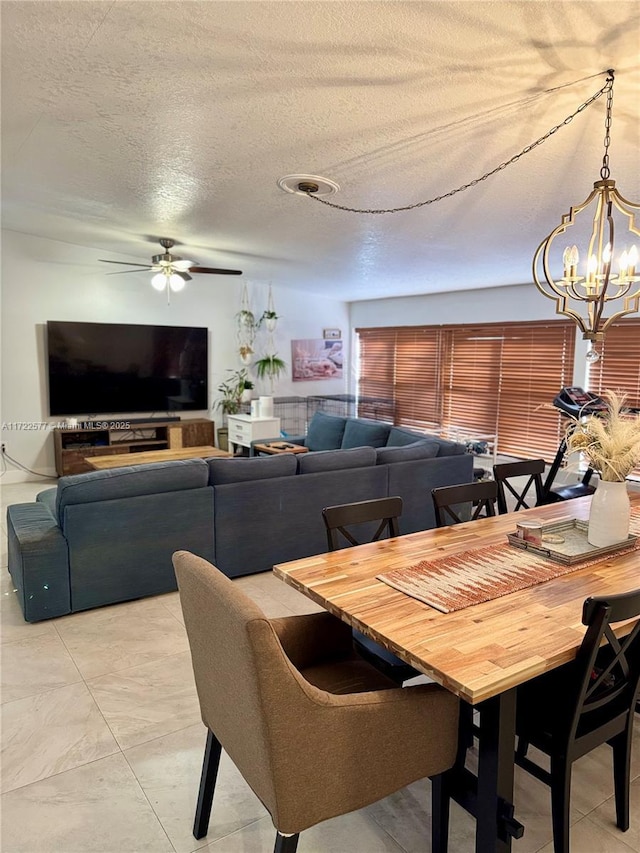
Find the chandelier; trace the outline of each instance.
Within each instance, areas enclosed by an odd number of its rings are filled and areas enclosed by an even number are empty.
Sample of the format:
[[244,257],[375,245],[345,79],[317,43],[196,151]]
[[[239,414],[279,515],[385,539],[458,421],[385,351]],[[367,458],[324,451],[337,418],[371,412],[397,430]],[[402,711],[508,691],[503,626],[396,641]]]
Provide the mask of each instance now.
[[[562,222],[539,246],[534,256],[533,275],[536,286],[542,294],[556,301],[556,313],[571,317],[591,344],[587,359],[595,362],[599,357],[592,343],[602,340],[608,327],[623,316],[640,310],[640,278],[637,274],[638,250],[633,240],[640,232],[635,224],[634,213],[640,206],[627,200],[618,192],[610,176],[609,153],[613,94],[614,70],[606,70],[606,83],[569,115],[532,143],[484,174],[440,195],[410,204],[387,208],[360,208],[337,204],[319,196],[334,193],[338,185],[328,179],[310,175],[288,175],[278,181],[282,189],[304,196],[333,209],[358,214],[392,214],[416,209],[437,203],[476,186],[516,163],[565,127],[603,95],[607,98],[605,126],[604,151],[599,181],[595,182],[593,191],[583,203],[573,207],[562,218]],[[592,205],[595,209],[585,227],[573,243],[558,254],[552,246],[554,239],[578,223],[578,215]],[[615,311],[608,317],[604,314],[607,303],[615,303]],[[552,267],[561,271],[556,279],[551,271]],[[582,265],[578,244],[582,244]]]
[[[609,69],[604,90],[607,94],[603,159],[599,179],[595,182],[593,190],[583,203],[571,207],[568,213],[563,215],[561,222],[539,245],[533,259],[533,277],[539,292],[556,301],[556,313],[570,317],[577,325],[591,345],[586,357],[589,362],[597,361],[600,357],[593,344],[603,340],[606,330],[617,320],[640,309],[640,277],[637,273],[638,249],[633,241],[640,231],[635,225],[634,212],[640,209],[640,205],[627,200],[616,189],[615,181],[610,178],[609,153],[613,96],[614,71]],[[576,228],[577,242],[565,246],[560,257],[559,241],[554,246],[554,240],[572,228]],[[608,307],[614,310],[608,316],[604,315]],[[578,242],[584,247],[578,250]]]

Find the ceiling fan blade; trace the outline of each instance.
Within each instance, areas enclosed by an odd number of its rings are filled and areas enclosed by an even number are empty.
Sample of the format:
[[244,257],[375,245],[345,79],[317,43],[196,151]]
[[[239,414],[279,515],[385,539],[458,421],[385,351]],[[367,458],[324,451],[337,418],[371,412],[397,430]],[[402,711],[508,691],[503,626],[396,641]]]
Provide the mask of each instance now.
[[194,273],[222,274],[233,275],[241,275],[242,271],[237,270],[221,269],[205,267],[191,267],[189,272]]
[[117,271],[110,273],[106,273],[106,275],[117,275],[131,273],[139,273],[143,271],[150,270],[151,270],[151,267],[147,267],[143,269],[137,269],[121,271]]
[[190,260],[179,258],[178,259],[174,258],[172,264],[175,270],[179,272],[187,272],[194,264],[194,262]]
[[124,265],[129,266],[138,266],[150,268],[150,264],[144,264],[133,262],[121,262],[103,259],[97,259],[101,262]]
[[181,271],[176,271],[175,274],[181,277],[184,281],[188,281],[192,280],[192,276],[190,276],[187,272]]

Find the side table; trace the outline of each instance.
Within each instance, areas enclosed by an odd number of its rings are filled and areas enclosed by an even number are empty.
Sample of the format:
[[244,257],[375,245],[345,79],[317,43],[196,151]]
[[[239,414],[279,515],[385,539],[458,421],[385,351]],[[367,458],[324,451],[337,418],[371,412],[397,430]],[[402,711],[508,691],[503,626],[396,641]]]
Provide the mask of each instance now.
[[299,454],[308,452],[308,448],[301,445],[291,444],[284,441],[277,441],[279,442],[259,443],[253,445],[254,451],[258,454],[266,454],[270,455],[286,453]]
[[280,434],[281,427],[279,418],[253,418],[247,414],[228,415],[228,428],[229,432],[228,439],[231,444],[251,448],[251,442],[262,439],[272,439]]

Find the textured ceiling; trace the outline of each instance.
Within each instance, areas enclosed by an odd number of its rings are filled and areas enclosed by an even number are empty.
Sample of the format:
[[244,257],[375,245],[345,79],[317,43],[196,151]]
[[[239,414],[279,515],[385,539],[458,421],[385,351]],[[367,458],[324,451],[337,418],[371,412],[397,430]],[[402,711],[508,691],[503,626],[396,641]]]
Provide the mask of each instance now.
[[3,227],[94,248],[98,257],[144,262],[159,249],[152,240],[165,235],[183,243],[180,253],[204,265],[241,268],[248,278],[351,300],[529,282],[532,252],[572,203],[583,201],[598,176],[602,153],[604,98],[522,160],[468,191],[419,210],[381,216],[347,214],[281,191],[275,182],[286,173],[326,175],[342,186],[334,202],[363,208],[406,205],[446,192],[485,173],[546,132],[604,84],[603,69],[616,68],[611,157],[612,176],[628,199],[640,198],[640,69],[640,4],[633,2],[397,2],[275,2],[70,2],[1,2],[2,25],[2,198]]

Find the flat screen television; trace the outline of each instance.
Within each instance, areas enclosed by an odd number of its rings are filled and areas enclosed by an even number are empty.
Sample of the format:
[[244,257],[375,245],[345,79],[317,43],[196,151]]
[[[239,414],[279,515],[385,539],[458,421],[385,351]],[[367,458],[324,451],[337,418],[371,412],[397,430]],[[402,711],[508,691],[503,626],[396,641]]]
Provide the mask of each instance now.
[[125,324],[49,321],[47,325],[48,374],[49,382],[49,409],[51,415],[85,415],[206,410],[208,406],[208,332],[207,328]]

